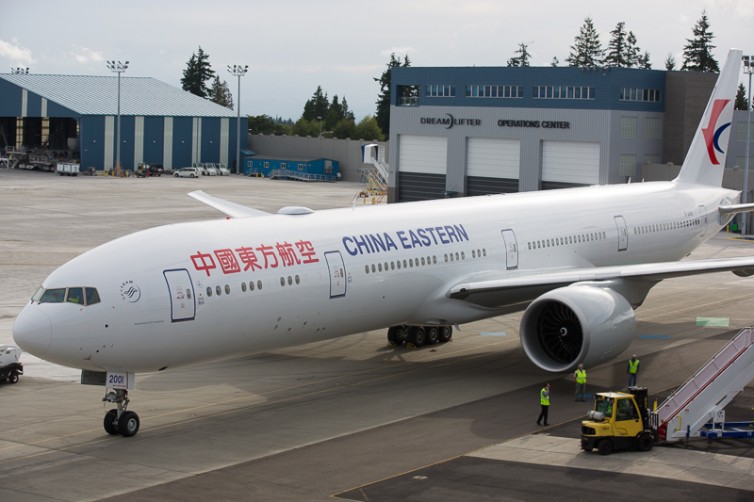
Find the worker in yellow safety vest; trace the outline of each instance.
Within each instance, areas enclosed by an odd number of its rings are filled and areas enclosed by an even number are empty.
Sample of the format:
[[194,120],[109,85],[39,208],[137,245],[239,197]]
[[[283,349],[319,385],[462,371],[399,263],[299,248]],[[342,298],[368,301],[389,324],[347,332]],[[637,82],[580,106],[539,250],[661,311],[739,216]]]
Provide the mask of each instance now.
[[637,374],[638,376],[640,362],[636,354],[633,354],[630,360],[628,361],[627,372],[629,376],[628,385],[629,387],[636,386],[637,382]]
[[574,375],[576,383],[575,400],[581,402],[585,401],[587,375],[585,370],[583,364],[579,364],[578,368],[575,370]]
[[544,425],[548,427],[548,414],[550,403],[549,393],[550,389],[550,384],[547,382],[540,392],[540,399],[541,411],[539,416],[537,420],[537,425],[542,425],[542,421],[544,418]]

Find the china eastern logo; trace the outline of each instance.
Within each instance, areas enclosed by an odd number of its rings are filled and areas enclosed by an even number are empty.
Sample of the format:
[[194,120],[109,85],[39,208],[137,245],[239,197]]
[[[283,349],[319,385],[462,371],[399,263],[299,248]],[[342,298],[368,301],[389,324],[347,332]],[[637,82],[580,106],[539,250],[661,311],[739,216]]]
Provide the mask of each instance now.
[[702,132],[705,140],[709,157],[713,165],[720,165],[715,152],[716,151],[722,154],[725,152],[720,148],[719,141],[720,137],[725,130],[731,125],[731,122],[718,126],[717,123],[720,116],[725,107],[730,101],[729,99],[718,99],[714,101],[710,118],[710,122],[706,128],[702,128]]

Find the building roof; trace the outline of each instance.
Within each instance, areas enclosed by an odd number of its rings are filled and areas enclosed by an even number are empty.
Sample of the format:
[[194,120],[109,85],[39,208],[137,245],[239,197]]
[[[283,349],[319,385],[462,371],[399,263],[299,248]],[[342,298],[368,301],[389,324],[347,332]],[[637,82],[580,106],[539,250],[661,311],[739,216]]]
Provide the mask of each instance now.
[[[82,115],[116,115],[118,106],[118,76],[55,75],[49,74],[0,74],[0,78]],[[210,101],[150,77],[130,77],[122,76],[120,94],[120,115],[142,116],[236,117],[233,111]]]

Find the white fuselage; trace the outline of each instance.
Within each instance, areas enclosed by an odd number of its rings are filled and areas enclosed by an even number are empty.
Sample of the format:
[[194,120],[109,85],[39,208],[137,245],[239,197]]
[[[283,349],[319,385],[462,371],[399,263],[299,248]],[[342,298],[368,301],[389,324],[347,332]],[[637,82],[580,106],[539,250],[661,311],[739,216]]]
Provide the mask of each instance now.
[[719,218],[717,206],[736,200],[737,192],[708,186],[657,182],[627,185],[594,187],[320,211],[296,215],[285,214],[169,225],[135,233],[97,247],[57,269],[42,283],[44,288],[96,287],[101,301],[92,305],[30,302],[20,314],[13,329],[17,342],[40,357],[66,366],[99,371],[151,371],[402,324],[459,324],[523,308],[542,291],[513,293],[492,309],[447,296],[451,286],[484,277],[517,277],[578,268],[671,261],[682,258],[728,223]]

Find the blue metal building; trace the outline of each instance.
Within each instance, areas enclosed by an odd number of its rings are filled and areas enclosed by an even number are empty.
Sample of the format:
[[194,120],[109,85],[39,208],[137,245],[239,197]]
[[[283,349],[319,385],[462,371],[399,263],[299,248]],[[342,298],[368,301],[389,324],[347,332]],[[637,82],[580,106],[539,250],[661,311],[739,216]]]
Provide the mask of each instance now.
[[339,161],[325,158],[304,159],[262,157],[254,155],[252,156],[244,156],[243,161],[245,175],[271,178],[290,179],[309,181],[335,181],[340,178],[339,169]]
[[[68,150],[79,159],[82,169],[112,170],[116,161],[117,118],[119,101],[117,76],[93,76],[26,74],[0,74],[0,147],[45,148],[60,151]],[[240,119],[242,145],[236,145],[236,115],[229,109],[150,77],[121,77],[120,90],[121,146],[120,151],[121,167],[134,170],[140,163],[159,164],[168,169],[176,169],[197,162],[225,163],[234,171],[237,148],[244,147],[248,129],[246,116]]]
[[395,67],[391,73],[389,201],[423,200],[447,196],[513,192],[596,184],[620,183],[639,178],[642,165],[682,161],[717,75],[624,68],[516,67]]

